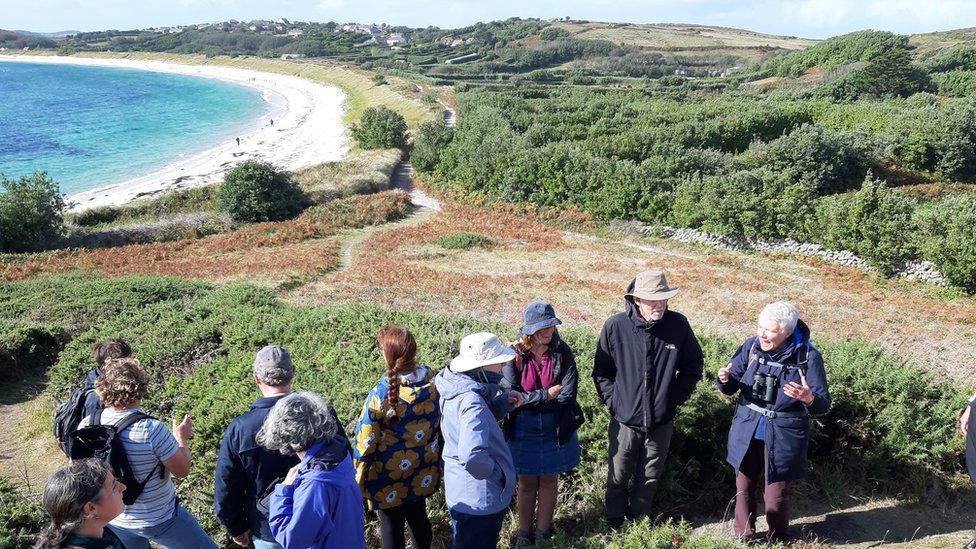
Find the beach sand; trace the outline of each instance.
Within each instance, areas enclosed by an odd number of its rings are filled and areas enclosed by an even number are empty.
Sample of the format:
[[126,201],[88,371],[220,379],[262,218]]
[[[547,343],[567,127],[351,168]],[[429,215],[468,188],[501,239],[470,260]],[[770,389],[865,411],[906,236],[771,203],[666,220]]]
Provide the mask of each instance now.
[[240,145],[233,139],[206,151],[179,160],[155,172],[68,196],[69,209],[74,212],[96,207],[118,205],[153,196],[172,190],[191,188],[220,182],[226,172],[239,162],[249,159],[271,162],[280,168],[291,170],[342,159],[348,153],[350,140],[343,122],[345,94],[337,87],[317,83],[301,77],[226,67],[193,65],[126,59],[96,59],[80,57],[0,56],[0,60],[39,63],[55,63],[145,70],[213,78],[257,88],[272,106],[270,113],[254,123],[258,128],[239,137]]

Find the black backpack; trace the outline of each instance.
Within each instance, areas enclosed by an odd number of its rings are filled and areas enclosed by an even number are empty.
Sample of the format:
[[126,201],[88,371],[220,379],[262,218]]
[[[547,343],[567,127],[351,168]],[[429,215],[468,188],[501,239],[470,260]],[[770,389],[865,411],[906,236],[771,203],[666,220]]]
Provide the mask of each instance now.
[[126,506],[133,504],[141,494],[149,480],[158,470],[162,479],[166,473],[160,461],[142,481],[136,479],[119,434],[140,420],[153,418],[139,411],[130,414],[115,425],[101,425],[102,410],[97,410],[91,417],[90,425],[77,429],[67,436],[67,455],[71,460],[97,458],[107,461],[117,480],[126,486],[123,496],[123,501]]
[[[58,407],[53,417],[53,429],[54,435],[60,446],[63,453],[70,458],[69,443],[69,435],[75,431],[83,418],[92,414],[97,410],[101,408],[99,399],[94,396],[94,388],[91,382],[91,373],[84,385],[73,390],[69,398]],[[99,406],[88,405],[89,401],[99,404]]]

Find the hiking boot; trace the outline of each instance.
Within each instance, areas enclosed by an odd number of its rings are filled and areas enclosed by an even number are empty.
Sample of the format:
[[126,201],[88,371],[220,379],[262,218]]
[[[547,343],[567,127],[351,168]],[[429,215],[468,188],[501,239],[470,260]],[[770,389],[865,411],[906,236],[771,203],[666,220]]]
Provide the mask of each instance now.
[[617,518],[606,518],[607,528],[607,533],[612,534],[618,532],[622,529],[624,521],[623,517]]
[[532,533],[519,531],[517,535],[514,545],[515,549],[521,549],[526,548],[535,547],[535,541]]
[[552,536],[551,532],[543,532],[536,529],[535,534],[536,546],[535,544],[536,549],[547,549],[552,546],[551,542]]
[[976,537],[973,538],[973,539],[969,541],[966,545],[963,546],[963,549],[976,549]]

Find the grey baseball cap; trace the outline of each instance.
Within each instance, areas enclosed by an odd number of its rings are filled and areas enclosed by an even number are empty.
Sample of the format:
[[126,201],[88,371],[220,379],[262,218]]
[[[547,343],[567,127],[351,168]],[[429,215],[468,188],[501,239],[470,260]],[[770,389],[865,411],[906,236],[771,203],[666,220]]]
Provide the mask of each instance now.
[[274,385],[289,381],[294,377],[295,367],[290,354],[287,350],[280,346],[276,345],[268,345],[259,350],[256,356],[253,364],[253,368],[265,382]]

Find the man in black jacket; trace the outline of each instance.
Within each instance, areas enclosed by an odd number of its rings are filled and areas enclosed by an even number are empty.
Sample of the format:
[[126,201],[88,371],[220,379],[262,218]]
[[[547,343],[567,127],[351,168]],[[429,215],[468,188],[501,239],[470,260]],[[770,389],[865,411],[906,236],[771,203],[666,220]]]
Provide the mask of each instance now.
[[295,367],[287,350],[274,344],[263,348],[258,352],[252,367],[252,377],[263,397],[253,403],[250,410],[234,419],[226,430],[220,446],[216,468],[214,507],[217,518],[226,529],[234,542],[243,547],[248,547],[252,541],[256,549],[279,548],[269,528],[267,510],[260,502],[299,460],[296,456],[287,456],[265,449],[254,440],[272,407],[283,397],[291,393],[291,384],[295,374]]
[[640,273],[630,285],[626,297],[626,311],[613,316],[604,323],[596,352],[593,374],[598,394],[610,410],[609,439],[609,469],[606,493],[606,520],[611,529],[618,529],[626,518],[634,519],[651,514],[653,497],[668,454],[676,409],[690,397],[703,372],[703,352],[687,320],[682,314],[668,310],[667,303],[678,291],[669,286],[663,271],[650,270]]
[[[960,427],[964,436],[966,437],[966,459],[968,471],[972,482],[976,483],[976,428],[972,428],[973,419],[976,418],[976,394],[973,394],[963,411],[960,421]],[[968,544],[964,546],[964,549],[976,549],[976,529],[974,529],[974,537]]]

